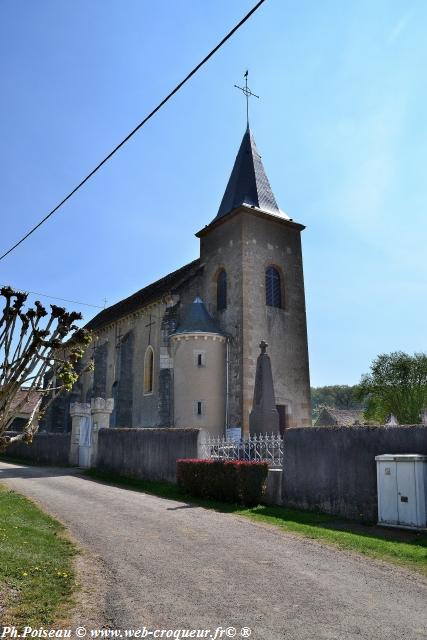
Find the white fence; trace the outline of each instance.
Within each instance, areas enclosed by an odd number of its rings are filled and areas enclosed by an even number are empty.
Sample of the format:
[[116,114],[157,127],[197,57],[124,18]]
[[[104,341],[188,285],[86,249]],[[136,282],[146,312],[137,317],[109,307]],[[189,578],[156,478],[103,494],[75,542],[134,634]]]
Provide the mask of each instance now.
[[200,458],[207,459],[237,460],[252,461],[266,461],[270,467],[275,467],[282,468],[283,464],[284,441],[281,435],[259,435],[236,441],[222,437],[205,436],[205,438],[200,445]]

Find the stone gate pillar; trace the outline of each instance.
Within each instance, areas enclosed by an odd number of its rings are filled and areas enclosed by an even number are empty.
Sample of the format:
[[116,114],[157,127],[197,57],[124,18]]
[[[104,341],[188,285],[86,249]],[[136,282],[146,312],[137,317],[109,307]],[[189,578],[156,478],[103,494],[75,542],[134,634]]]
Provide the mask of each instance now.
[[90,416],[91,412],[91,404],[75,402],[77,403],[71,403],[70,408],[70,413],[72,420],[72,424],[71,439],[69,457],[69,464],[77,466],[79,465],[79,455],[80,433],[80,422],[83,417]]
[[113,410],[114,404],[113,398],[108,398],[106,399],[99,397],[91,399],[91,405],[90,405],[92,416],[92,444],[90,466],[96,466],[98,451],[98,433],[100,428],[109,428],[110,422],[110,416]]

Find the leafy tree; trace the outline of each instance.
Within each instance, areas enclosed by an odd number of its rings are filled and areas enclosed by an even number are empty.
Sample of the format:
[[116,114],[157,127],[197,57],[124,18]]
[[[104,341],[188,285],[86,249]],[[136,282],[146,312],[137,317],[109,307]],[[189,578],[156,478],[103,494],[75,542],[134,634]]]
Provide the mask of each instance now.
[[401,424],[415,424],[420,422],[420,415],[423,409],[427,408],[427,353],[416,353],[412,356],[400,351],[387,354],[381,354],[371,364],[370,373],[364,375],[359,386],[358,397],[366,399],[367,405],[364,416],[369,420],[384,424],[389,415],[393,414]]
[[[3,310],[0,320],[0,450],[5,449],[12,441],[21,440],[30,443],[38,429],[38,423],[42,413],[53,400],[62,390],[70,390],[79,377],[78,364],[92,338],[87,331],[73,324],[82,318],[81,314],[74,312],[68,312],[63,308],[51,304],[50,314],[38,300],[33,307],[26,307],[27,294],[14,290],[10,287],[1,287],[0,296],[3,300]],[[22,432],[12,437],[5,433],[11,421],[29,400],[37,398],[31,414]]]

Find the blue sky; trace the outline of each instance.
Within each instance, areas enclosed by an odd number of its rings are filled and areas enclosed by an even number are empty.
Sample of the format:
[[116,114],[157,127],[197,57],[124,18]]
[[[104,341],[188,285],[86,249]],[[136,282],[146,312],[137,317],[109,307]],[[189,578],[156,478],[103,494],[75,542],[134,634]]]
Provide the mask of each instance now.
[[[249,67],[251,89],[262,97],[251,102],[251,125],[279,206],[306,227],[303,243],[312,385],[356,383],[378,353],[401,349],[411,352],[425,350],[426,284],[427,133],[425,128],[427,48],[425,33],[427,5],[424,1],[268,1],[201,71],[117,156],[42,228],[0,264],[0,279],[16,287],[100,305],[113,303],[198,256],[198,242],[193,234],[214,218],[245,128],[245,101],[233,86]],[[181,79],[253,5],[255,0],[76,0],[72,2],[3,0],[0,7],[0,75],[3,81],[0,108],[1,233],[0,250],[5,250],[51,209]],[[98,310],[80,306],[87,320]]]

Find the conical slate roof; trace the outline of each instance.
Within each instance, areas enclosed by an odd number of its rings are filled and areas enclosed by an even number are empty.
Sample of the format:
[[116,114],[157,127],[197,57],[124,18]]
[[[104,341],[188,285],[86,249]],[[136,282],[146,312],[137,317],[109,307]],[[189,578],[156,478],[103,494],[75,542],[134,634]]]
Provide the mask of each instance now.
[[222,217],[241,205],[254,206],[262,210],[278,215],[283,215],[278,206],[267,177],[251,131],[248,126],[244,135],[223,197],[216,218]]
[[209,313],[205,305],[200,297],[196,297],[192,304],[187,309],[182,319],[174,333],[176,334],[193,333],[199,332],[204,333],[213,333],[222,334],[215,321]]

